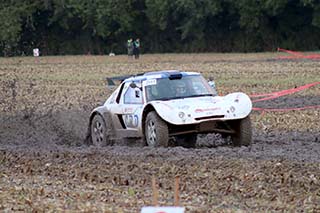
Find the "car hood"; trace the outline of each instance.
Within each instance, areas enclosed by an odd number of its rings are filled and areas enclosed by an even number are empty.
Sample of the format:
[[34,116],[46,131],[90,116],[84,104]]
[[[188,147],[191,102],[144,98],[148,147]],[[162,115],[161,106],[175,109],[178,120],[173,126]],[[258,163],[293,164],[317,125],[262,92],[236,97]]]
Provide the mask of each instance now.
[[245,117],[249,115],[252,109],[252,103],[250,99],[246,94],[239,92],[235,93],[232,93],[225,96],[215,96],[197,97],[177,99],[170,100],[164,101],[152,101],[151,103],[154,107],[161,118],[170,123],[178,125],[181,124],[187,124],[198,123],[203,121],[214,120],[225,120],[240,119]]

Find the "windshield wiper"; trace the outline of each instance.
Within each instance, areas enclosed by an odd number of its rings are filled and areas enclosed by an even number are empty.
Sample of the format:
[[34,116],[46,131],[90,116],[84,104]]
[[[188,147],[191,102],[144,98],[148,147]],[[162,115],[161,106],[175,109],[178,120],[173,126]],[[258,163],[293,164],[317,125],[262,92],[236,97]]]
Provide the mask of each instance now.
[[214,95],[212,94],[195,94],[197,95],[182,96],[176,96],[172,97],[158,98],[153,100],[156,100],[165,101],[177,99],[189,98],[196,97],[212,96]]
[[211,96],[213,96],[213,94],[194,94],[196,95],[184,96],[184,98],[198,97]]
[[173,99],[175,99],[175,97],[170,97],[166,98],[161,98],[155,100],[167,101]]

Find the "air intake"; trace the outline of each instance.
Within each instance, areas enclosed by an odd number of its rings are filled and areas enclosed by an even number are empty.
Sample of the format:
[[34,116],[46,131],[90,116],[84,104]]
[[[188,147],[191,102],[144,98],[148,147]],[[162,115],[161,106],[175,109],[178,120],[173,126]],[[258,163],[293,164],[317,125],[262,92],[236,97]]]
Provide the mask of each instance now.
[[217,119],[224,118],[224,115],[215,115],[213,116],[200,117],[194,119],[196,120],[200,120],[213,119]]

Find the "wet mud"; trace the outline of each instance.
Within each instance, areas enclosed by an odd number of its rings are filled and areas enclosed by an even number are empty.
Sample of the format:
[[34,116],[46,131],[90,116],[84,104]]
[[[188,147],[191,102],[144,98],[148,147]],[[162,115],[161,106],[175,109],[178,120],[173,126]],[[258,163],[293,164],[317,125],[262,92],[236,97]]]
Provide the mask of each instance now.
[[50,116],[45,116],[34,121],[27,120],[19,118],[8,118],[3,121],[2,126],[0,150],[4,152],[22,153],[31,155],[44,153],[59,152],[85,153],[89,153],[102,155],[106,154],[110,157],[134,159],[142,159],[147,156],[149,158],[159,158],[167,161],[171,159],[181,159],[189,161],[205,159],[213,157],[221,157],[235,159],[266,160],[287,160],[299,163],[320,163],[320,132],[280,132],[276,131],[268,132],[263,132],[258,129],[254,129],[253,142],[251,146],[245,147],[233,147],[231,143],[224,140],[218,134],[198,135],[197,148],[185,148],[173,145],[167,148],[151,148],[143,145],[140,140],[119,140],[112,146],[96,147],[84,143],[87,127],[85,124],[87,120],[87,116],[77,112],[66,112],[64,113],[57,113],[54,117]]
[[[23,115],[18,115],[11,117],[1,117],[2,128],[0,133],[0,149],[34,151],[41,148],[49,151],[59,149],[73,150],[90,150],[91,147],[85,143],[89,117],[90,112],[76,111],[62,111],[49,114],[27,116]],[[175,150],[174,158],[178,156],[193,159],[193,152],[199,153],[202,156],[227,156],[235,158],[270,159],[285,159],[306,162],[320,162],[320,132],[303,132],[295,131],[291,132],[269,131],[254,128],[253,143],[250,147],[234,147],[229,143],[221,138],[219,134],[199,135],[198,136],[196,149],[185,149],[173,146],[166,148],[155,149],[155,152],[171,153],[167,150]],[[133,157],[140,153],[142,156],[145,149],[141,141],[132,139],[128,140],[122,140],[118,139],[113,146],[104,147],[104,151],[110,150],[116,156],[124,154],[129,156],[131,152]],[[305,101],[297,98],[297,102],[291,101],[292,107],[296,107]],[[259,102],[259,107],[269,108],[268,104],[264,105]],[[279,101],[279,108],[288,107],[280,104],[284,102]],[[180,155],[179,150],[184,150]],[[170,154],[164,158],[170,158]]]

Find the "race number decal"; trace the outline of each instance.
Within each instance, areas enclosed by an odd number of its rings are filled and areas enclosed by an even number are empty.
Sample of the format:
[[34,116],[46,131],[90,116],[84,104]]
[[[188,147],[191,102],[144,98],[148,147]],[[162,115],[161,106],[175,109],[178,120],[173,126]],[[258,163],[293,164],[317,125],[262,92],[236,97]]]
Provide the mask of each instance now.
[[145,85],[147,86],[152,85],[156,85],[157,84],[157,80],[155,79],[148,79],[147,81],[146,79]]
[[132,115],[124,115],[124,120],[125,124],[127,127],[131,127],[134,128],[138,126],[138,115],[134,115],[130,114]]

